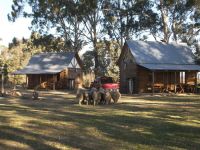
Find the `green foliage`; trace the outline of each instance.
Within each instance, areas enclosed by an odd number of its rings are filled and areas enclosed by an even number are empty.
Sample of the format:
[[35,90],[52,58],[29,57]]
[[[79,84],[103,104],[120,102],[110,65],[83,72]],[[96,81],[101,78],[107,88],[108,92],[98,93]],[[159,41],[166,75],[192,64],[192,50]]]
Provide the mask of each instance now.
[[[35,35],[28,41],[24,41],[24,43],[30,43],[23,49],[32,53],[32,49],[38,49],[38,51],[60,51],[61,49],[64,51],[74,51],[78,52],[86,43],[92,45],[92,51],[85,54],[85,68],[91,68],[92,66],[96,74],[103,74],[108,73],[110,61],[112,57],[106,46],[106,42],[101,43],[105,37],[109,41],[114,41],[118,43],[118,46],[122,48],[125,40],[132,39],[148,40],[149,36],[153,36],[155,40],[159,41],[161,40],[166,42],[173,41],[180,42],[185,42],[195,48],[196,48],[199,40],[200,24],[199,14],[200,16],[200,4],[199,0],[117,0],[106,0],[108,1],[100,0],[65,0],[67,1],[59,0],[54,1],[52,0],[14,0],[11,13],[8,16],[9,20],[13,21],[21,15],[32,19],[32,30],[37,31],[37,35]],[[18,46],[17,38],[12,40],[14,40],[9,48]],[[28,12],[24,8],[27,5],[33,10]],[[50,36],[49,32],[55,33],[56,37],[52,34]],[[111,70],[117,70],[116,68]]]
[[200,66],[200,44],[196,44],[195,46],[196,50],[195,53],[196,61]]
[[[75,51],[79,51],[82,47],[84,43],[81,34],[83,30],[81,25],[81,21],[83,17],[84,14],[87,13],[87,9],[90,5],[87,7],[85,6],[88,6],[84,3],[88,1],[80,1],[72,0],[68,1],[58,0],[54,1],[44,0],[33,0],[35,1],[29,0],[23,1],[19,0],[15,0],[15,2],[13,2],[12,8],[12,12],[8,15],[8,19],[11,21],[15,21],[15,19],[21,14],[25,15],[23,16],[32,18],[32,30],[35,31],[39,32],[40,34],[44,34],[48,35],[50,29],[51,30],[55,30],[55,33],[59,36],[64,39],[65,46],[69,47],[69,45],[71,46],[71,50]],[[24,8],[23,10],[24,5],[28,5],[32,10],[32,12],[27,12]]]
[[134,36],[138,36],[144,32],[144,31],[149,30],[149,32],[153,32],[155,29],[155,25],[159,22],[157,14],[154,12],[152,8],[154,4],[152,1],[148,0],[133,0],[135,1],[129,0],[124,1],[118,0],[119,1],[111,0],[109,1],[105,1],[104,5],[103,6],[103,13],[105,18],[104,21],[104,26],[106,30],[105,31],[107,32],[111,39],[115,39],[118,43],[122,47],[125,40],[132,38]]
[[9,49],[13,49],[11,48],[16,47],[20,45],[20,42],[15,36],[12,41],[12,43],[9,43]]
[[86,12],[83,18],[84,31],[83,35],[87,42],[91,44],[93,48],[94,64],[94,70],[96,75],[101,71],[99,70],[101,66],[98,54],[99,48],[97,44],[99,40],[101,40],[104,36],[102,33],[102,27],[101,23],[103,18],[101,8],[103,0],[97,0],[93,1],[89,0],[87,0],[83,3],[86,3],[84,4],[89,6],[86,6],[87,14]]
[[8,72],[8,65],[6,64],[4,64],[3,67],[4,78],[4,82],[7,83],[9,79]]
[[[200,11],[198,3],[195,3],[198,1],[192,0],[186,0],[184,1],[177,1],[173,3],[168,10],[169,10],[169,18],[170,22],[168,23],[169,31],[169,36],[172,35],[172,40],[177,41],[181,41],[186,43],[193,48],[196,52],[197,55],[198,53],[198,43],[200,39],[199,40],[200,26],[200,19],[199,14],[200,16]],[[171,27],[170,25],[171,23]]]
[[[9,49],[4,49],[1,56],[2,56],[3,63],[6,67],[5,66],[6,70],[5,69],[6,76],[5,74],[6,79],[5,80],[7,84],[9,81],[14,82],[13,78],[7,73],[11,73],[19,69],[22,69],[28,62],[31,56],[31,53],[27,51],[23,51],[23,50],[28,48],[27,43],[23,43],[22,41],[15,38],[13,38],[12,43],[9,43]],[[23,77],[21,76],[22,77],[17,77],[16,80],[18,81],[22,80]]]
[[40,48],[42,50],[40,51],[47,52],[54,52],[69,51],[70,46],[68,47],[66,47],[66,45],[63,39],[59,37],[55,37],[51,34],[47,35],[40,35],[39,33],[33,32],[31,35],[31,37],[29,41],[29,45],[32,47]]
[[187,0],[186,6],[189,7],[194,7],[192,6],[199,8],[200,8],[200,1],[198,0]]
[[92,51],[86,51],[83,55],[83,65],[84,71],[90,70],[94,68],[94,52]]
[[[97,53],[98,57],[99,65],[98,71],[100,71],[96,74],[99,76],[110,76],[114,78],[116,81],[118,78],[119,69],[116,63],[119,57],[120,53],[120,47],[116,41],[108,41],[104,40],[97,43],[97,49],[98,49]],[[89,70],[94,68],[94,60],[95,54],[94,56],[94,51],[87,51],[83,56],[84,68],[85,70]]]
[[[20,40],[14,37],[11,43],[9,43],[9,49],[5,48],[2,50],[0,58],[1,64],[5,64],[6,66],[6,71],[7,73],[11,73],[17,70],[24,68],[27,64],[29,60],[34,54],[44,52],[56,52],[68,50],[68,48],[66,47],[64,47],[64,41],[60,38],[53,37],[52,35],[47,35],[43,36],[38,33],[34,32],[33,32],[30,37],[30,39],[24,39]],[[25,77],[23,76],[16,76],[16,79],[15,77],[16,82],[20,83],[25,81]],[[10,78],[12,81],[12,83],[14,79],[11,76]]]

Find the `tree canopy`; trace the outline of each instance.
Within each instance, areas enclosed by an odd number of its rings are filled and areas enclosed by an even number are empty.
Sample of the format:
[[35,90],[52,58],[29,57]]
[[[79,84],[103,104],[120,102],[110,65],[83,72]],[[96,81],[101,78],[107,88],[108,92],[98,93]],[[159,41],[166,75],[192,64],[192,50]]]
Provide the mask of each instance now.
[[[162,40],[167,43],[171,41],[180,42],[185,42],[196,49],[197,56],[199,56],[198,46],[200,27],[200,4],[199,0],[121,0],[69,0],[65,1],[61,0],[13,0],[12,10],[8,17],[9,21],[15,21],[20,16],[32,18],[32,24],[31,29],[41,36],[33,41],[37,45],[47,45],[47,43],[52,43],[50,47],[45,47],[47,51],[51,51],[55,50],[58,51],[62,48],[67,51],[69,50],[77,52],[81,50],[84,45],[88,44],[92,46],[92,51],[86,53],[85,57],[93,58],[93,62],[87,62],[86,66],[94,66],[97,75],[101,72],[102,60],[106,63],[110,60],[107,54],[108,49],[105,46],[106,43],[101,41],[108,41],[117,44],[118,50],[122,47],[125,40],[130,39],[136,39],[147,40],[151,38],[158,41]],[[28,7],[32,10],[25,9],[25,7]],[[13,44],[16,44],[13,40]],[[114,49],[112,53],[115,53]]]

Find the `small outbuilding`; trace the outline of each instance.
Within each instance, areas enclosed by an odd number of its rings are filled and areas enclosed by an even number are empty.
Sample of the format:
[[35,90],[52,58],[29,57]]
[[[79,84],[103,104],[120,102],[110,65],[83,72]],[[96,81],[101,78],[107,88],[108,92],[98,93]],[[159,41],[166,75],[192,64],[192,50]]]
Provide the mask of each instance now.
[[120,93],[129,93],[134,94],[132,93],[167,92],[173,92],[177,93],[177,92],[181,93],[186,92],[196,92],[197,83],[197,74],[200,70],[200,66],[195,63],[195,59],[194,55],[189,47],[185,45],[173,43],[169,44],[161,42],[153,41],[138,41],[128,40],[124,44],[118,63],[120,70]]
[[74,89],[79,87],[82,83],[82,63],[77,53],[71,52],[60,52],[58,53],[43,53],[35,55],[31,58],[27,66],[21,70],[16,71],[12,74],[17,75],[26,75],[26,81],[27,87],[31,89],[36,88],[60,89]]

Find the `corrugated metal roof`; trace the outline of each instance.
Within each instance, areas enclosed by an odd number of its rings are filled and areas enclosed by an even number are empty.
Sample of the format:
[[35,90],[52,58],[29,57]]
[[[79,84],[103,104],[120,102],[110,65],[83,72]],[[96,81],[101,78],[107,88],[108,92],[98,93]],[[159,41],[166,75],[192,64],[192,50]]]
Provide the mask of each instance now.
[[148,64],[146,63],[155,64],[195,64],[194,59],[194,55],[189,47],[183,45],[172,43],[174,44],[167,44],[162,42],[152,41],[138,41],[128,40],[127,43],[130,50],[135,59],[138,64]]
[[166,70],[175,71],[177,70],[178,71],[190,71],[188,70],[192,71],[190,70],[196,71],[200,71],[200,66],[198,65],[183,65],[167,64],[140,64],[140,66],[144,67],[151,70],[165,70],[168,71]]
[[68,67],[71,61],[75,56],[75,53],[71,52],[63,52],[61,53],[44,53],[36,55],[33,56],[30,60],[28,64],[24,69],[20,70],[17,71],[12,74],[54,74],[60,72],[64,69]]

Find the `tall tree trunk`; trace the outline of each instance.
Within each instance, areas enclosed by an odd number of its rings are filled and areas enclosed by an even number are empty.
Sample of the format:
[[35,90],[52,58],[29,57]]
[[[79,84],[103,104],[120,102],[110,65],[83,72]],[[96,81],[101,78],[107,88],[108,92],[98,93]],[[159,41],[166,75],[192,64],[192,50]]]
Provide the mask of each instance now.
[[97,27],[96,20],[97,22],[96,17],[96,12],[94,12],[94,17],[93,15],[94,19],[93,17],[94,20],[92,21],[94,21],[92,26],[93,30],[93,41],[94,53],[95,67],[95,75],[98,75],[99,73],[99,61],[98,54],[97,39],[97,28],[96,30]]
[[78,20],[76,15],[75,20],[75,26],[74,35],[75,33],[74,38],[74,51],[77,52],[78,52],[78,43],[79,45],[78,36]]
[[175,7],[177,7],[177,3],[174,4],[175,6],[172,16],[173,14],[172,18],[173,16],[171,29],[172,31],[173,37],[176,42],[176,44],[178,39],[177,36],[177,24],[175,15],[176,11],[174,10],[178,9]]
[[172,26],[173,37],[176,43],[177,43],[177,38],[176,27],[176,23],[174,22],[173,21]]
[[169,42],[169,38],[168,23],[168,11],[164,8],[164,4],[163,0],[160,0],[160,5],[161,9],[160,7],[161,15],[162,19],[163,27],[164,40],[167,44]]
[[95,64],[95,68],[94,72],[95,70],[95,75],[99,75],[100,73],[100,72],[99,68],[100,70],[99,65],[99,58],[98,53],[97,40],[95,37],[94,40],[93,44],[94,50],[94,58]]
[[[121,50],[123,47],[123,37],[122,24],[122,16],[119,11],[119,17],[121,29],[120,30],[120,44]],[[121,8],[120,0],[118,0],[118,10],[122,9]]]

